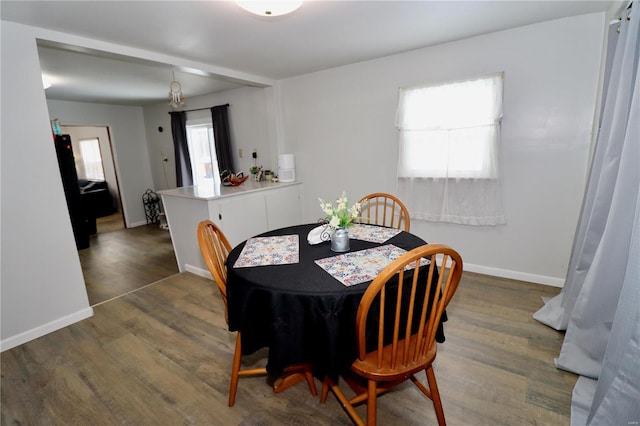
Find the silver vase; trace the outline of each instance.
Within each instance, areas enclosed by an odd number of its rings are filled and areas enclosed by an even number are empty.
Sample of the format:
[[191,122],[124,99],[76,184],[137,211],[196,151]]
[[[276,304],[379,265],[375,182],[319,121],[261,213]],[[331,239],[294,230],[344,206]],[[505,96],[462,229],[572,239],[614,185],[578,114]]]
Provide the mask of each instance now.
[[331,236],[331,250],[335,252],[345,252],[349,250],[349,238],[348,231],[345,227],[340,227],[335,230]]

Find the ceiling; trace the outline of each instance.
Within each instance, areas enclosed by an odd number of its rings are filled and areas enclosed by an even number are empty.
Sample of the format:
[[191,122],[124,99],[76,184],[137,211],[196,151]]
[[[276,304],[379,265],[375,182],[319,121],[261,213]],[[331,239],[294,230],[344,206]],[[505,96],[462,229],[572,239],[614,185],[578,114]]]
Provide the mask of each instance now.
[[232,2],[220,0],[192,1],[23,1],[1,0],[0,19],[130,47],[214,66],[224,71],[216,75],[177,67],[172,64],[152,62],[101,52],[83,50],[41,42],[39,48],[42,71],[52,79],[54,85],[46,91],[48,99],[57,99],[132,105],[142,105],[168,100],[168,91],[173,71],[187,98],[226,90],[248,84],[228,77],[240,73],[276,80],[510,28],[564,17],[610,10],[629,2],[587,0],[583,1],[348,1],[307,0],[300,9],[288,15],[268,18],[252,15]]

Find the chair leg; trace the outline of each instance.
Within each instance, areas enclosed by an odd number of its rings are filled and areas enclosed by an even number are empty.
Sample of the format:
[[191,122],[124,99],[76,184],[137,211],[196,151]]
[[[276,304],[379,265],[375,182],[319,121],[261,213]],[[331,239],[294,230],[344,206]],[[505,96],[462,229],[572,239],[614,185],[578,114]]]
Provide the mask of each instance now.
[[321,403],[325,403],[328,396],[329,389],[331,384],[329,377],[325,375],[323,382],[321,391],[320,400]]
[[229,400],[228,404],[230,407],[234,405],[238,385],[240,365],[241,361],[241,339],[240,332],[237,332],[236,339],[235,350],[232,365],[231,379],[230,383]]
[[377,383],[372,380],[368,380],[368,385],[367,410],[367,426],[376,426],[377,400]]
[[437,385],[435,374],[432,365],[429,365],[425,370],[431,394],[431,398],[434,405],[434,407],[439,426],[445,426],[446,424],[444,413]]
[[311,368],[306,368],[305,370],[305,374],[307,382],[309,386],[311,394],[315,397],[316,395],[317,397],[317,389],[316,387],[314,377]]
[[365,426],[364,422],[357,412],[349,399],[341,390],[338,385],[339,377],[335,382],[327,376],[324,377],[320,399],[321,403],[325,403],[330,389],[332,391],[336,398],[352,421],[357,426]]

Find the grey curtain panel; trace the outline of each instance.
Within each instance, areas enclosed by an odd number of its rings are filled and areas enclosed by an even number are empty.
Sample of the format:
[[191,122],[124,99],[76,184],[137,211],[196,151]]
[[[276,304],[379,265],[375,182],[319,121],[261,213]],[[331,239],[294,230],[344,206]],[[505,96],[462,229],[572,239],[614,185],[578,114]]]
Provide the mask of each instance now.
[[566,331],[560,354],[556,361],[558,367],[581,375],[573,391],[571,424],[576,425],[619,425],[636,424],[640,419],[640,295],[640,78],[638,72],[640,45],[640,4],[635,0],[620,18],[619,31],[610,32],[609,52],[614,51],[605,86],[604,102],[600,127],[564,287],[559,295],[547,301],[544,307],[534,314],[534,318],[556,329]]
[[174,144],[174,149],[176,168],[176,183],[177,187],[189,186],[193,185],[192,169],[191,164],[188,146],[186,128],[186,113],[181,111],[177,112],[170,112],[171,120],[172,135]]

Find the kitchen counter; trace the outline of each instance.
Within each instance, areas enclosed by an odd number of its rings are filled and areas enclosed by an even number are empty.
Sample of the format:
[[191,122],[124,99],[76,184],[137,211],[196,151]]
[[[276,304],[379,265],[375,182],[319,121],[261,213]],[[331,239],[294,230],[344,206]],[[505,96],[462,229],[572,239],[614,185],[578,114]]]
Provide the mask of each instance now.
[[197,226],[201,221],[209,219],[221,229],[233,247],[250,237],[274,229],[301,224],[302,219],[301,182],[257,182],[248,180],[239,186],[193,186],[157,191],[161,197],[175,252],[179,270],[192,272],[202,276],[210,276],[201,255],[197,239]]
[[241,195],[262,190],[280,188],[293,185],[298,185],[302,182],[264,182],[266,181],[256,182],[250,178],[239,186],[205,185],[207,186],[191,186],[165,190],[161,190],[156,193],[169,196],[206,200],[210,200]]

